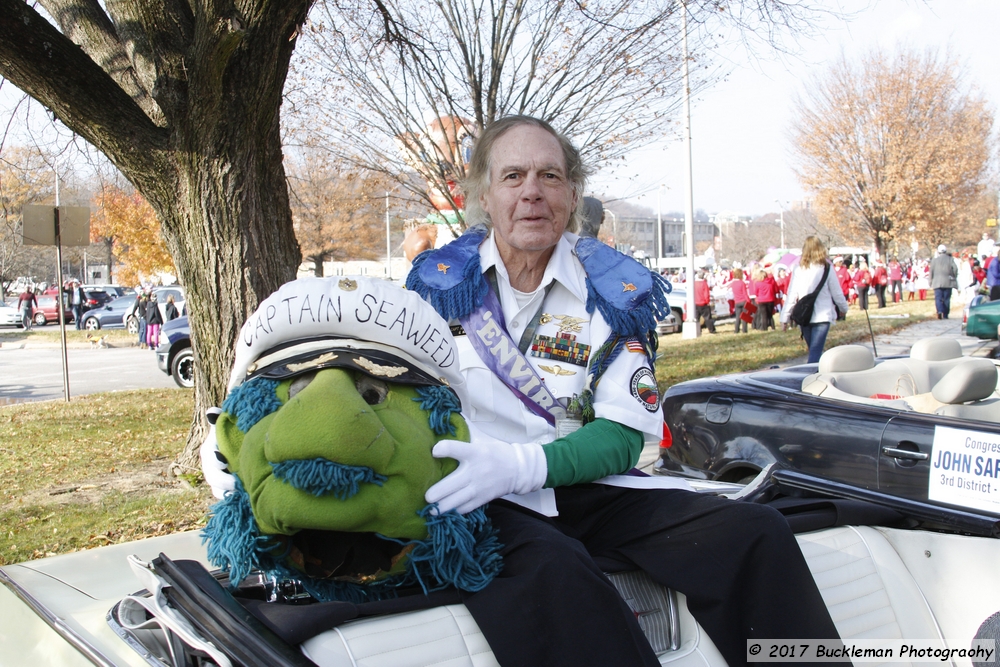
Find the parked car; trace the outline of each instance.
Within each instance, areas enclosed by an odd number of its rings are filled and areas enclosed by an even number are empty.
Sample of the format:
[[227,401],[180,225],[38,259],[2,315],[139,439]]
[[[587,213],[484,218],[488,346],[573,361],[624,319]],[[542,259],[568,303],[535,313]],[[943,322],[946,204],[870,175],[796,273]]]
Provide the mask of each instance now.
[[[197,665],[346,667],[360,665],[424,666],[430,664],[496,664],[491,648],[455,590],[449,588],[426,597],[418,590],[392,601],[315,603],[294,579],[267,579],[255,573],[231,589],[226,574],[212,569],[199,531],[191,531],[33,560],[0,568],[0,663],[42,667],[72,665]],[[992,648],[991,620],[1000,604],[1000,529],[996,518],[942,509],[918,501],[904,506],[885,496],[780,469],[761,476],[746,488],[718,482],[698,483],[697,491],[719,494],[741,493],[740,502],[783,501],[802,495],[807,502],[783,508],[801,549],[846,645],[854,647],[883,627],[894,650],[918,640],[921,650],[967,650],[982,636]],[[694,664],[721,667],[726,664],[691,614],[683,598],[633,571],[609,574],[609,579],[626,594],[662,666]],[[865,525],[836,525],[844,498],[852,501],[847,510],[868,509]],[[948,664],[973,667],[970,658],[950,653]],[[778,644],[761,646],[766,657],[788,648]],[[632,601],[641,594],[641,607]]]
[[22,324],[20,311],[16,307],[0,302],[0,326],[21,326]]
[[[37,302],[33,312],[33,320],[36,325],[42,326],[50,322],[59,322],[57,299],[55,292],[36,295]],[[68,296],[64,293],[62,297],[64,317],[64,322],[69,323],[74,320],[72,308],[68,305]]]
[[124,327],[123,318],[127,311],[131,308],[135,301],[134,296],[120,296],[84,313],[82,319],[84,328],[89,330],[108,329],[120,329]]
[[83,310],[85,312],[100,307],[114,299],[114,295],[99,289],[94,289],[90,290],[84,289],[85,299]]
[[990,301],[981,295],[976,295],[964,309],[964,320],[965,334],[983,339],[998,339],[998,326],[1000,326],[1000,301]]
[[732,481],[748,480],[771,464],[903,498],[1000,514],[1000,397],[997,393],[997,368],[992,359],[963,357],[956,339],[936,338],[916,342],[909,357],[875,360],[870,349],[853,344],[827,350],[818,363],[687,381],[668,388],[662,400],[667,429],[656,471],[697,479]]
[[105,284],[88,284],[82,286],[84,290],[100,290],[106,292],[113,298],[124,296],[131,294],[135,294],[135,289],[115,285]]
[[[158,306],[165,323],[167,320],[165,310],[168,297],[173,295],[178,313],[182,315],[186,314],[186,306],[185,295],[183,287],[177,286],[169,286],[167,287],[156,287],[151,291],[156,295]],[[127,311],[123,321],[127,329],[131,333],[138,333],[138,324],[139,318]],[[134,303],[136,295],[133,295],[133,303]]]
[[156,355],[158,367],[173,378],[176,384],[183,388],[191,388],[194,384],[194,363],[193,350],[191,346],[189,321],[187,316],[181,316],[163,325],[160,334],[160,343],[156,349]]

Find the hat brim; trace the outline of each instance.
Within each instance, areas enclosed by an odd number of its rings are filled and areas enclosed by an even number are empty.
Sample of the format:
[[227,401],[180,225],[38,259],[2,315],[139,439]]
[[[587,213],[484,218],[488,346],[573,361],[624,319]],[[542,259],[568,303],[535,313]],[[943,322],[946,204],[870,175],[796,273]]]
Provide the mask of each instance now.
[[343,368],[353,370],[389,382],[418,386],[446,385],[444,378],[436,377],[419,362],[397,349],[369,341],[335,337],[324,337],[300,340],[266,351],[248,369],[244,382],[259,377],[280,380],[327,368]]

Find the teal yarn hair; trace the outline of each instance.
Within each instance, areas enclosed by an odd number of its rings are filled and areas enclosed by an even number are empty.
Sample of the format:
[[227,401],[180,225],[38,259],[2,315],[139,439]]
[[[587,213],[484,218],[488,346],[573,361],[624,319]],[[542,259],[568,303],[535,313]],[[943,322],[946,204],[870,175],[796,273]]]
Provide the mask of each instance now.
[[451,415],[455,412],[460,412],[461,405],[456,393],[447,386],[425,386],[416,388],[419,398],[411,399],[420,402],[420,408],[429,412],[429,426],[436,435],[456,435],[456,430],[451,421]]
[[345,500],[357,494],[362,483],[371,483],[381,486],[387,480],[386,476],[377,473],[370,467],[346,465],[323,458],[316,458],[305,460],[289,460],[271,464],[275,477],[317,497],[331,493],[340,500]]

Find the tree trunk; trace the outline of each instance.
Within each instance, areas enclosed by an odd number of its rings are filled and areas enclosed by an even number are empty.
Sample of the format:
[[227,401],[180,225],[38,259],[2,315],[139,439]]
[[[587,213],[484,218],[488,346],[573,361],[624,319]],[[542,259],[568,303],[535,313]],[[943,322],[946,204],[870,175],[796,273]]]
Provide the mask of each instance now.
[[262,299],[293,278],[301,258],[292,228],[284,172],[281,164],[278,116],[265,135],[250,141],[228,141],[244,135],[239,128],[209,155],[197,155],[193,162],[180,158],[175,164],[178,191],[166,190],[161,194],[178,199],[155,206],[161,214],[163,232],[187,293],[197,372],[195,376],[195,415],[187,445],[170,469],[176,474],[199,471],[198,450],[208,429],[204,414],[208,407],[221,405],[232,366],[234,345],[243,323]]

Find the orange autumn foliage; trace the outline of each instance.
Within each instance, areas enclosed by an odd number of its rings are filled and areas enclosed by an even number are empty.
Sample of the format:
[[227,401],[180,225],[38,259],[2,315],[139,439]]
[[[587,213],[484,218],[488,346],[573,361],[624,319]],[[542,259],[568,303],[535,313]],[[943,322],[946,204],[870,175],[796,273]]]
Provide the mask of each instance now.
[[137,192],[128,193],[116,187],[106,187],[94,196],[94,211],[91,221],[91,241],[96,242],[106,242],[112,240],[114,257],[119,264],[114,272],[116,283],[124,285],[137,285],[144,279],[161,272],[175,273],[176,269],[160,232],[160,223],[150,204]]

